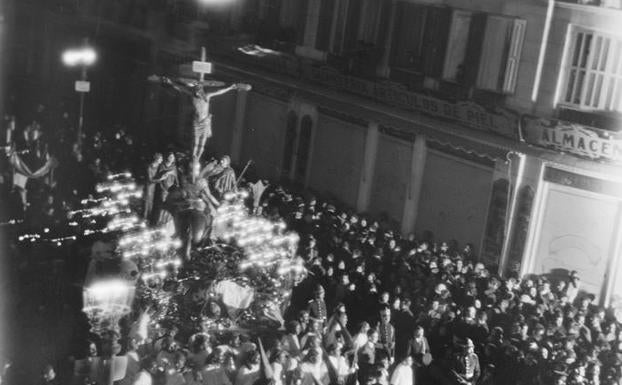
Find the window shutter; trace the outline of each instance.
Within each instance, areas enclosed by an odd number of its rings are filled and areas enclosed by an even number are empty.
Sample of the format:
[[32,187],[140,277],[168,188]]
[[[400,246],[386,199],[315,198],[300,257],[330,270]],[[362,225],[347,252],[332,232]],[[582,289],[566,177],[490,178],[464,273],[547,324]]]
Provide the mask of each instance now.
[[507,93],[513,93],[515,89],[519,64],[523,43],[526,25],[526,20],[517,19],[513,21],[512,31],[505,73],[502,92]]
[[321,0],[317,33],[316,43],[316,47],[318,50],[327,51],[329,48],[329,46],[333,21],[333,12],[335,12],[335,0]]
[[[392,0],[377,0],[379,3],[378,28],[375,40],[378,47],[384,47],[385,42],[387,37],[390,18],[392,6]],[[394,32],[392,37],[391,45],[394,39],[397,34],[398,29],[394,27]],[[398,2],[396,10],[399,10],[399,6],[400,2]],[[396,17],[396,21],[400,19]]]
[[509,42],[509,30],[513,24],[511,19],[505,17],[488,15],[486,22],[486,32],[484,38],[477,83],[477,87],[485,90],[500,91],[500,83],[504,77],[506,60],[508,51],[506,49]]
[[378,25],[381,17],[382,12],[383,2],[378,0],[363,0],[355,2],[360,4],[360,14],[357,35],[357,39],[366,43],[373,44],[377,44]]
[[472,15],[464,63],[464,80],[457,79],[458,82],[469,86],[475,84],[477,79],[481,56],[486,24],[486,14],[482,13]]
[[423,51],[422,55],[423,61],[423,72],[428,76],[436,78],[440,78],[442,74],[451,20],[451,8],[429,7],[425,24],[425,30],[423,40]]
[[308,0],[301,0],[299,4],[300,6],[297,11],[297,18],[296,16],[297,22],[297,41],[299,45],[304,45],[304,40],[306,28],[307,21],[308,9],[310,5]]
[[329,40],[330,53],[341,54],[343,49],[343,44],[347,20],[349,4],[349,0],[336,0],[335,3],[332,18],[333,16],[331,27],[331,34]]
[[393,38],[392,53],[392,67],[409,68],[422,72],[422,47],[423,33],[426,22],[427,7],[419,6],[411,3],[399,2],[396,11],[396,26]]
[[281,0],[271,0],[269,3],[269,7],[268,11],[267,18],[266,18],[269,23],[272,23],[272,28],[277,28],[279,22],[282,4],[281,5]]
[[471,13],[466,11],[454,10],[452,14],[446,55],[443,72],[443,78],[447,80],[455,81],[461,78],[464,70],[465,60],[467,50],[470,26],[471,22]]
[[282,0],[281,2],[279,16],[279,22],[280,26],[285,28],[301,26],[297,23],[297,15],[296,15],[299,10],[301,2],[300,0]]
[[266,16],[268,9],[269,5],[269,1],[267,0],[260,0],[257,4],[257,17],[260,21],[266,18]]
[[361,9],[362,5],[360,0],[351,0],[348,7],[346,26],[343,47],[343,51],[351,51],[356,49],[358,45],[357,42],[360,21]]

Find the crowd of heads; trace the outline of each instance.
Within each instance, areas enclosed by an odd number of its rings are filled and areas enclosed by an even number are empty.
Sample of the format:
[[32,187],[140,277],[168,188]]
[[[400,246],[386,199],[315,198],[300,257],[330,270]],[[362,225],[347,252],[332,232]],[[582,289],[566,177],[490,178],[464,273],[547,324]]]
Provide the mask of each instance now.
[[304,200],[278,186],[267,189],[262,200],[260,214],[282,218],[306,240],[300,246],[299,254],[306,262],[310,275],[293,290],[282,330],[244,333],[230,332],[202,332],[182,340],[175,327],[162,327],[154,337],[137,339],[130,333],[125,353],[139,363],[127,378],[174,383],[216,383],[246,385],[271,380],[279,385],[379,384],[403,385],[420,384],[619,384],[622,359],[622,331],[619,321],[611,311],[596,305],[595,296],[582,291],[579,276],[573,271],[562,277],[543,276],[501,278],[478,261],[471,245],[459,249],[446,243],[400,236],[377,222],[357,215],[347,214],[314,198]]
[[[103,131],[93,131],[78,138],[74,123],[66,112],[49,111],[41,104],[26,118],[5,117],[0,141],[4,154],[16,153],[29,170],[33,172],[40,169],[52,159],[54,167],[43,176],[34,178],[15,178],[8,156],[0,156],[0,200],[6,202],[6,210],[2,210],[0,222],[11,220],[22,220],[28,223],[52,225],[60,223],[73,208],[79,207],[81,200],[93,194],[95,185],[98,181],[103,180],[110,170],[125,169],[133,169],[140,156],[133,139],[122,126],[111,127]],[[5,130],[10,127],[14,128],[9,135]],[[10,142],[5,143],[10,136]]]
[[[423,239],[411,235],[403,237],[387,223],[339,209],[336,205],[294,193],[275,183],[264,194],[257,214],[284,220],[302,237],[298,253],[305,261],[310,275],[293,290],[282,331],[263,334],[266,353],[248,335],[235,333],[199,333],[181,342],[175,328],[161,328],[157,335],[140,338],[130,335],[122,338],[113,354],[126,354],[132,362],[122,383],[148,383],[159,380],[167,384],[223,384],[248,385],[265,380],[268,371],[276,385],[324,385],[345,383],[408,385],[415,383],[446,384],[619,384],[622,378],[622,326],[611,310],[599,306],[594,295],[581,291],[580,277],[574,271],[562,276],[501,277],[477,259],[473,245],[458,246],[456,242],[436,242],[429,234]],[[35,168],[51,156],[60,158],[56,176],[48,180],[30,180],[23,190],[12,185],[9,164],[1,164],[2,197],[18,208],[8,216],[43,223],[58,223],[84,197],[92,193],[96,181],[102,179],[110,169],[145,168],[135,158],[133,139],[120,128],[109,137],[98,132],[84,139],[81,146],[74,145],[67,134],[52,136],[35,120],[16,132],[15,148]],[[151,163],[159,170],[164,166],[176,165],[175,153],[155,154]],[[90,342],[83,358],[96,358],[104,346]],[[74,381],[88,381],[89,375],[79,370],[63,376]],[[47,383],[58,381],[54,368],[46,366],[42,376]],[[71,151],[53,150],[72,147]]]
[[[464,369],[455,358],[470,350],[477,355],[480,369],[479,382],[490,381],[495,384],[618,384],[621,379],[622,349],[622,327],[613,310],[598,306],[594,294],[583,292],[577,271],[558,276],[501,277],[478,260],[471,244],[458,249],[455,242],[436,242],[432,239],[418,240],[413,236],[402,237],[390,228],[366,217],[339,210],[333,205],[277,188],[265,193],[263,207],[264,214],[285,217],[290,227],[298,230],[302,240],[300,252],[310,269],[309,279],[293,291],[291,318],[296,318],[306,331],[301,334],[322,330],[313,317],[311,322],[306,321],[309,312],[318,317],[314,297],[323,296],[329,319],[343,320],[337,323],[354,334],[368,334],[370,340],[376,341],[376,351],[389,356],[394,367],[413,351],[408,342],[424,336],[428,342],[432,361],[427,365],[421,363],[421,357],[412,354],[417,374],[431,383],[460,383],[456,373]],[[395,345],[388,345],[383,335],[387,321],[395,327]],[[322,337],[325,342],[332,329],[324,323]],[[382,373],[382,363],[369,373]],[[383,381],[360,377],[361,381]]]

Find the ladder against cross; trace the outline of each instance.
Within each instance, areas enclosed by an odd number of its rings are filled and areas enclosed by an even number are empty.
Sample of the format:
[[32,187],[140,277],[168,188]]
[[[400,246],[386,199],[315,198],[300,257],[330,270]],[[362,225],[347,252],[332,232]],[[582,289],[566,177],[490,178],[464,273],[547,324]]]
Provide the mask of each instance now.
[[205,47],[201,47],[201,61],[192,61],[192,71],[199,74],[199,79],[201,83],[204,81],[205,74],[212,74],[212,63],[206,61],[206,51]]

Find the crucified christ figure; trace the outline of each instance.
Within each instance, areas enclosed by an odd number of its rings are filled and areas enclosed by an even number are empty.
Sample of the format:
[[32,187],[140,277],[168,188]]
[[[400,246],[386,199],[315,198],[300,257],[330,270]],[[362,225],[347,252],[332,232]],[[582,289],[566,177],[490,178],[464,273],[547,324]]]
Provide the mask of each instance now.
[[192,97],[194,109],[193,130],[193,147],[192,154],[194,162],[198,162],[203,154],[204,148],[207,141],[212,135],[212,115],[210,112],[210,102],[212,98],[226,93],[230,91],[239,89],[250,90],[250,85],[244,84],[236,84],[210,92],[205,91],[203,83],[194,81],[188,83],[178,80],[173,80],[167,77],[160,77],[162,84],[167,85],[179,92],[183,93]]

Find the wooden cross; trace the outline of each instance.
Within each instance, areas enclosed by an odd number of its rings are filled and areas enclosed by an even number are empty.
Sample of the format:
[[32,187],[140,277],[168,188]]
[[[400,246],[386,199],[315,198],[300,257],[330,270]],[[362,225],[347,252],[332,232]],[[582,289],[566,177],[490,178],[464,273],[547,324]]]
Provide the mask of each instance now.
[[206,51],[205,47],[201,47],[201,61],[193,61],[192,68],[193,72],[199,73],[199,77],[200,83],[204,81],[205,74],[212,74],[212,63],[206,61]]

